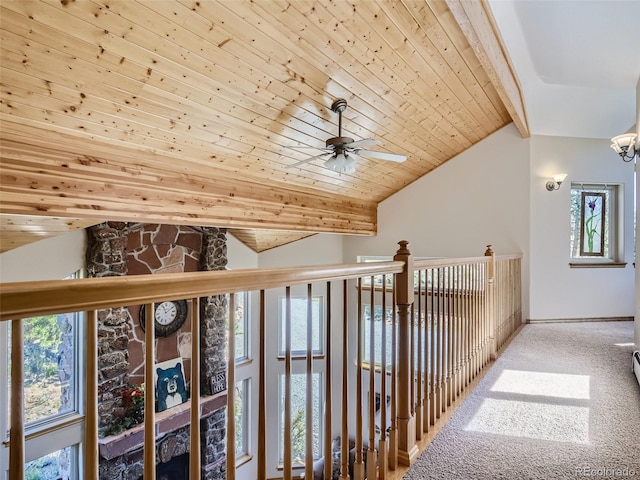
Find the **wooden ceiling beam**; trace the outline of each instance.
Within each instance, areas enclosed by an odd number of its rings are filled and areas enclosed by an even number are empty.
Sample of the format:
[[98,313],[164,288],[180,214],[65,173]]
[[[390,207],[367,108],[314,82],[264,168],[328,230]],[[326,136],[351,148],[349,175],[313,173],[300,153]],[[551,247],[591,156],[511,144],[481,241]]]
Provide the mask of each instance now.
[[514,69],[502,41],[486,0],[479,1],[473,0],[446,0],[446,3],[469,43],[483,66],[522,137],[526,138],[530,135],[523,98],[520,85]]
[[[174,159],[165,159],[151,153],[138,152],[140,163],[134,167],[130,163],[115,156],[108,158],[90,157],[82,153],[61,150],[41,149],[34,145],[2,139],[0,146],[0,158],[2,165],[0,183],[1,203],[0,212],[4,214],[31,215],[84,219],[106,218],[117,221],[159,222],[191,225],[282,230],[316,233],[322,232],[371,235],[376,233],[376,203],[309,190],[294,189],[285,184],[256,182],[227,176],[225,172],[209,169],[210,176],[177,175],[153,170],[153,164],[172,163]],[[56,161],[52,163],[50,155],[55,155]]]

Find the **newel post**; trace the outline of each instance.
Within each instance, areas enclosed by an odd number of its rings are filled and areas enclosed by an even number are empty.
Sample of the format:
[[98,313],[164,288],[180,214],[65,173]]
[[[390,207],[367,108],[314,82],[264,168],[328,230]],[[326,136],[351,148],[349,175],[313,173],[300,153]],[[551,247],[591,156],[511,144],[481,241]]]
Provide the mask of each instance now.
[[487,265],[487,313],[489,321],[489,337],[490,359],[494,361],[497,357],[496,321],[495,302],[495,278],[496,264],[495,253],[492,248],[492,245],[488,245],[484,255],[491,257]]
[[400,247],[394,257],[394,261],[401,261],[405,263],[403,273],[396,274],[395,283],[396,300],[398,319],[398,356],[397,360],[398,370],[398,384],[397,393],[398,401],[397,414],[398,436],[398,462],[404,465],[411,465],[417,457],[419,452],[416,443],[416,432],[415,419],[411,413],[411,388],[412,376],[410,356],[411,346],[410,326],[411,322],[410,313],[414,298],[414,281],[413,258],[407,247],[409,242],[403,240],[399,242]]

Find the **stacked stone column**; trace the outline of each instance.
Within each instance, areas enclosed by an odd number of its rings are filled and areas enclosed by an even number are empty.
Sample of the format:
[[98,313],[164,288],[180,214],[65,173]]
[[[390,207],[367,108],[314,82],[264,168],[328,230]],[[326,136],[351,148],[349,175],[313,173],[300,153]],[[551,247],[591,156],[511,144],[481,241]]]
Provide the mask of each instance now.
[[[103,429],[109,426],[123,412],[122,393],[125,386],[128,369],[128,339],[131,326],[129,313],[127,307],[117,307],[98,311],[98,398],[99,428]],[[89,277],[123,276],[127,274],[126,260],[127,234],[127,224],[123,222],[107,222],[88,228],[87,272]]]
[[[203,395],[212,395],[212,380],[220,373],[226,373],[227,363],[227,353],[226,320],[228,304],[226,296],[221,295],[200,298],[201,332],[201,386]],[[201,446],[201,453],[203,461],[202,478],[207,480],[222,479],[226,478],[225,463],[226,430],[225,426],[226,408],[220,408],[201,422],[202,439]],[[200,269],[206,271],[225,270],[227,263],[226,238],[226,230],[213,227],[203,227],[203,245]]]

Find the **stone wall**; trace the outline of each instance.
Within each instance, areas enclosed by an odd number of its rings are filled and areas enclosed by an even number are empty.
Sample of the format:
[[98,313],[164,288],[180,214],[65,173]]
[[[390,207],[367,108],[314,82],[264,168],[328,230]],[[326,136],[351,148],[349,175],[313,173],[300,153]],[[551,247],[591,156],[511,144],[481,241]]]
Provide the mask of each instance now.
[[[224,270],[227,263],[225,230],[212,227],[195,228],[169,225],[129,224],[118,222],[107,222],[89,229],[87,269],[90,277],[104,276],[185,272],[201,270]],[[144,333],[139,324],[139,305],[98,311],[99,407],[101,433],[123,413],[122,392],[129,384],[138,385],[144,380]],[[227,301],[225,295],[201,298],[201,375],[202,395],[210,395],[212,380],[217,373],[226,372],[226,317]],[[202,438],[201,445],[203,464],[202,478],[210,479],[225,478],[225,425],[226,407],[207,413],[201,421]],[[189,372],[191,342],[190,323],[188,319],[178,332],[165,338],[156,339],[157,362],[182,356],[185,371]],[[141,472],[142,452],[139,448],[107,461],[100,460],[100,479],[139,479]],[[162,463],[189,451],[188,426],[164,435],[156,444],[158,462]]]
[[[226,319],[228,304],[226,296],[211,296],[201,298],[201,370],[202,374],[201,389],[201,395],[212,395],[212,381],[219,373],[226,373],[227,357]],[[207,418],[201,420],[201,443],[202,469],[201,478],[205,480],[226,479],[226,458],[225,454],[226,440],[226,408],[220,408]],[[201,270],[214,271],[226,269],[227,262],[226,231],[215,228],[204,228],[203,233],[203,254],[201,258]]]
[[[98,401],[99,429],[104,430],[123,414],[122,393],[127,383],[128,363],[128,339],[131,326],[129,311],[125,306],[98,311]],[[128,231],[127,224],[123,222],[107,222],[88,229],[87,272],[88,277],[127,276],[126,253]]]

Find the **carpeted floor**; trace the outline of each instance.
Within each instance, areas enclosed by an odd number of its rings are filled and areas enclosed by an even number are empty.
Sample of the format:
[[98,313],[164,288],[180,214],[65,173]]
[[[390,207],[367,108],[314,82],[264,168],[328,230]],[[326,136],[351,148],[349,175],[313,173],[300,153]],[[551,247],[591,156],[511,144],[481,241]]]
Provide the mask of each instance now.
[[633,322],[591,322],[587,323],[555,323],[526,325],[407,473],[403,479],[505,479],[640,478],[640,387],[631,369],[631,354],[633,350]]

